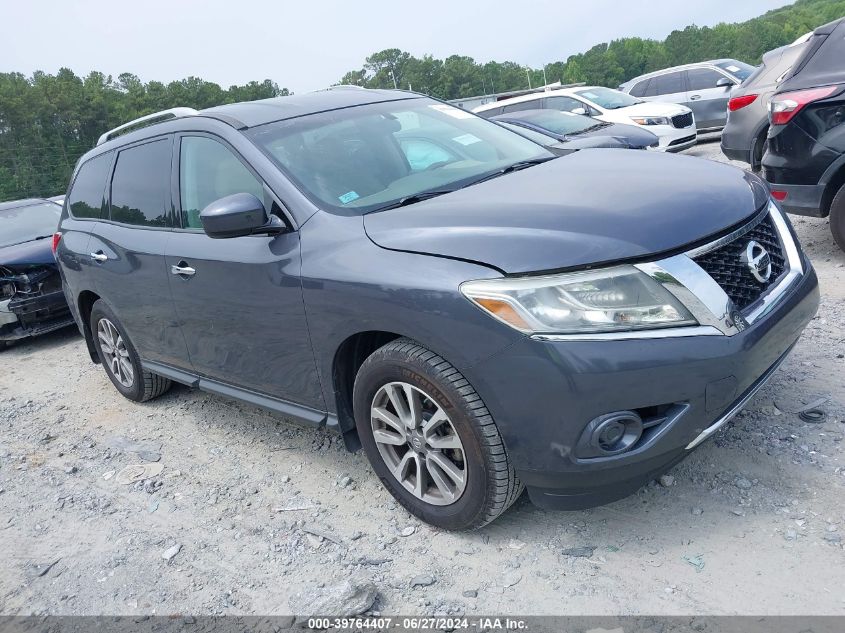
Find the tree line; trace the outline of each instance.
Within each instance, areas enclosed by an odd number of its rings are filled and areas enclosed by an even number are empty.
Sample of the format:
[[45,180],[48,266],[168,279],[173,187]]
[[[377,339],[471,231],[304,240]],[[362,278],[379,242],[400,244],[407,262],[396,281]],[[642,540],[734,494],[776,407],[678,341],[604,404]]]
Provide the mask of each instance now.
[[477,62],[471,57],[455,54],[440,60],[429,55],[418,57],[396,48],[383,50],[367,57],[362,68],[347,72],[338,82],[372,88],[408,88],[447,100],[496,92],[519,90],[558,81],[565,84],[578,82],[614,87],[638,75],[671,66],[718,58],[732,58],[757,65],[765,52],[789,43],[817,27],[845,15],[845,0],[798,0],[792,4],[740,23],[720,23],[713,27],[689,26],[671,33],[663,40],[627,37],[596,45],[585,52],[569,56],[565,61],[553,61],[553,54],[544,68],[528,68],[514,62]]
[[[663,40],[624,38],[597,45],[585,52],[570,56],[564,61],[553,61],[542,68],[528,68],[511,61],[479,63],[469,56],[453,55],[441,60],[427,54],[420,58],[398,49],[388,49],[368,56],[362,68],[346,73],[339,83],[375,88],[408,88],[446,100],[493,92],[518,90],[555,81],[566,83],[584,82],[614,87],[634,76],[664,67],[712,58],[729,57],[756,64],[764,52],[788,43],[816,27],[845,15],[845,0],[798,0],[794,3],[742,23],[720,24],[713,27],[690,26],[672,32]],[[165,84],[157,81],[144,82],[129,72],[115,78],[95,71],[82,78],[66,68],[53,75],[37,71],[30,78],[20,73],[0,73],[0,201],[64,193],[76,160],[95,144],[102,132],[145,114],[177,106],[200,108],[290,94],[271,80],[224,88],[217,84],[193,77]]]
[[268,80],[223,89],[217,84],[194,77],[166,84],[156,81],[143,82],[134,74],[124,73],[115,78],[94,71],[81,78],[64,67],[55,75],[39,72],[27,77],[19,73],[0,73],[0,201],[32,197],[46,197],[64,193],[73,168],[79,157],[94,146],[102,133],[130,120],[153,112],[180,106],[200,109],[228,103],[266,98],[290,94],[287,90]]

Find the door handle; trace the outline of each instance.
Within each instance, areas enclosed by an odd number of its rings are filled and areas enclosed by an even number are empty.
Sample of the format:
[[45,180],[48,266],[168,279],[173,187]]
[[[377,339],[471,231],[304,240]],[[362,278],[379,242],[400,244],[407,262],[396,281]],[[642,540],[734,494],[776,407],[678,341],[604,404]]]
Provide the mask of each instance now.
[[196,272],[196,270],[188,265],[185,261],[181,261],[176,265],[171,265],[171,274],[182,276],[193,276]]
[[691,95],[690,98],[690,100],[695,101],[693,100],[698,100],[702,97],[699,95]]
[[90,258],[97,262],[100,263],[107,261],[108,257],[103,251],[98,251],[90,253]]

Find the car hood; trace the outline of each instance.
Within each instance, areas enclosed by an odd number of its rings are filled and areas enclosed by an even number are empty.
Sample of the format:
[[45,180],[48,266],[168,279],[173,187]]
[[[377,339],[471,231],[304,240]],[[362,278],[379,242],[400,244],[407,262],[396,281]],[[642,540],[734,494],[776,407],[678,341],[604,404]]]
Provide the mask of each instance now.
[[644,116],[673,116],[684,113],[689,112],[689,108],[678,104],[653,101],[647,101],[630,106],[606,111],[607,115]]
[[640,151],[612,151],[587,149],[447,194],[404,207],[369,214],[364,217],[364,228],[372,241],[383,248],[433,255],[482,263],[509,274],[567,269],[623,260],[642,260],[700,243],[745,220],[768,202],[768,188],[759,178],[736,168],[697,158]]
[[572,141],[589,138],[604,138],[611,137],[618,143],[613,147],[618,147],[643,148],[658,143],[658,137],[649,131],[635,125],[629,125],[616,123],[612,123],[578,135],[570,135],[565,138]]
[[5,247],[0,247],[0,266],[12,267],[17,266],[50,265],[56,266],[55,259],[52,252],[52,240],[48,238],[39,239]]

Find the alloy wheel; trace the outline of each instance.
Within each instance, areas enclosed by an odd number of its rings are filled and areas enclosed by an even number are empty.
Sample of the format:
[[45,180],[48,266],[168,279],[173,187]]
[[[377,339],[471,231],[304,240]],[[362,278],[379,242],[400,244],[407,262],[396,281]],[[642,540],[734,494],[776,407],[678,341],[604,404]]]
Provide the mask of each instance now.
[[126,388],[132,387],[134,380],[134,373],[128,351],[121,335],[112,322],[105,318],[101,318],[97,325],[97,331],[100,347],[107,362],[107,367],[116,380]]
[[394,478],[417,498],[432,505],[445,506],[457,501],[466,488],[468,473],[463,445],[449,417],[430,395],[415,386],[402,382],[391,382],[381,387],[376,393],[371,406],[371,428],[378,451]]

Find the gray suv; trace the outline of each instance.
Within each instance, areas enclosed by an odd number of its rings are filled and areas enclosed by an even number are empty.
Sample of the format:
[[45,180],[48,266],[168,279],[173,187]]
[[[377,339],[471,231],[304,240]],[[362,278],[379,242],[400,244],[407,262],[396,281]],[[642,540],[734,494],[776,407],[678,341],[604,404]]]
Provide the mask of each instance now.
[[748,163],[754,171],[760,170],[763,156],[767,146],[767,137],[769,129],[769,101],[795,62],[805,49],[810,33],[792,44],[770,51],[763,56],[761,66],[739,86],[732,90],[727,110],[727,122],[721,137],[721,149],[728,158]]
[[731,89],[740,83],[754,71],[754,67],[740,61],[731,59],[720,59],[668,68],[636,77],[619,86],[620,90],[647,101],[657,101],[681,104],[691,108],[694,114],[698,132],[707,132],[718,131],[725,126],[727,105]]
[[173,381],[269,409],[295,421],[340,432],[349,450],[363,448],[377,476],[403,506],[424,521],[448,529],[478,528],[497,517],[527,488],[533,502],[545,508],[579,508],[619,499],[666,470],[728,422],[778,367],[818,308],[817,276],[764,182],[735,168],[689,157],[643,152],[584,150],[557,159],[538,144],[474,114],[414,93],[347,88],[203,110],[177,109],[108,133],[77,164],[54,242],[67,298],[91,355],[121,394],[138,403],[165,393]]

